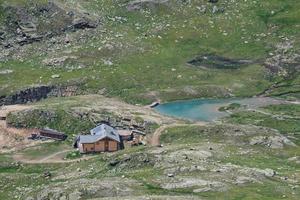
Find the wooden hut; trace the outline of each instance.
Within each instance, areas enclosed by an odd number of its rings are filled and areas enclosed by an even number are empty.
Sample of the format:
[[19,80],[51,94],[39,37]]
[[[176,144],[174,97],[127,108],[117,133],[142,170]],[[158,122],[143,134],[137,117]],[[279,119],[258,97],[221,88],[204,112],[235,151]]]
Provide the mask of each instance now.
[[103,125],[98,126],[90,131],[91,135],[80,135],[77,137],[75,147],[79,148],[80,153],[85,153],[106,152],[110,152],[117,151],[122,148],[121,147],[121,140],[119,135],[117,131],[111,127],[105,124],[101,124]]

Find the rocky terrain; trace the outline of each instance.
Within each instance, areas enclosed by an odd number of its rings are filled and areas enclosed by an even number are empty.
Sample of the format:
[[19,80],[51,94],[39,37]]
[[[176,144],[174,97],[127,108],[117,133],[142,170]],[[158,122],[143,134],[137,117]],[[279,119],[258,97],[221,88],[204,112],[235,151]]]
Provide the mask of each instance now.
[[[239,1],[235,0],[91,0],[85,1],[63,0],[0,0],[0,199],[51,200],[112,199],[213,199],[285,199],[298,200],[300,195],[300,42],[300,2],[296,0]],[[228,113],[228,117],[207,123],[177,119],[162,115],[145,105],[153,103],[198,98],[240,98],[254,96],[278,98],[281,103],[248,107],[244,105],[228,104],[216,109]],[[98,123],[105,123],[122,130],[139,130],[146,134],[142,145],[130,147],[118,152],[93,155],[81,155],[71,146],[77,134],[85,134]],[[65,132],[68,136],[67,141],[31,141],[26,138],[36,129],[46,127]]]

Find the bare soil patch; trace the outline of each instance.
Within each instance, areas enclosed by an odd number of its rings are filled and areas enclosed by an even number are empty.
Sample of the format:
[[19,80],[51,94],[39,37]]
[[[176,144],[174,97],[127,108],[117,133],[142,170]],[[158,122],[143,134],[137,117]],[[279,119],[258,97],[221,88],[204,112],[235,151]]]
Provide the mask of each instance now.
[[[29,146],[37,144],[37,142],[34,142],[27,139],[27,137],[32,133],[37,131],[34,129],[17,129],[12,127],[8,127],[5,120],[1,120],[0,123],[0,152],[10,152],[12,151],[21,149],[27,146]],[[6,117],[10,112],[19,111],[30,108],[32,106],[22,105],[14,105],[10,106],[4,106],[0,108],[0,117],[4,119],[6,118]]]

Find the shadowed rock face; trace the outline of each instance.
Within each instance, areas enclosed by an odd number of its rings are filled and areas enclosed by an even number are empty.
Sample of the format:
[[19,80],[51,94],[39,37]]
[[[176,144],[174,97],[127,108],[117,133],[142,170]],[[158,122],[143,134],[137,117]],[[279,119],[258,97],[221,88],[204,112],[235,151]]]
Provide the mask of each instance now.
[[252,61],[246,60],[240,60],[227,58],[211,54],[207,54],[209,55],[205,55],[197,57],[187,63],[194,66],[201,67],[213,68],[220,69],[237,69],[243,66],[253,63]]
[[99,24],[99,21],[87,13],[80,12],[76,10],[72,10],[68,8],[61,7],[53,2],[50,2],[46,4],[27,6],[10,6],[3,8],[5,19],[5,32],[0,31],[0,37],[4,39],[4,35],[6,36],[5,39],[15,39],[19,45],[23,45],[39,41],[45,38],[50,38],[56,35],[59,35],[67,31],[74,31],[82,29],[96,28]]
[[48,97],[57,97],[68,96],[72,96],[76,94],[78,88],[75,86],[67,86],[63,87],[53,86],[41,86],[39,87],[29,88],[25,90],[20,91],[12,95],[0,97],[0,105],[25,104],[24,103],[31,102],[40,101],[38,100],[44,99]]

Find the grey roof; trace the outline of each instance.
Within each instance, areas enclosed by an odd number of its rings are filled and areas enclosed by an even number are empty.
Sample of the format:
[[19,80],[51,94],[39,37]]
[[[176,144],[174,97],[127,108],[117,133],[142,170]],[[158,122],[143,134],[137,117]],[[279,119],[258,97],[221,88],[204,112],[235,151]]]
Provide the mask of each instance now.
[[103,125],[100,125],[96,127],[90,131],[91,135],[96,135],[103,136],[103,138],[107,137],[117,141],[120,142],[120,138],[118,132],[113,128],[105,124],[101,124]]
[[118,142],[120,142],[120,137],[117,131],[111,127],[107,125],[103,124],[101,125],[96,127],[90,131],[91,135],[80,135],[78,141],[81,143],[94,143],[100,140],[105,138],[109,138]]
[[101,137],[97,135],[81,135],[78,137],[78,141],[81,143],[94,143],[100,140]]

